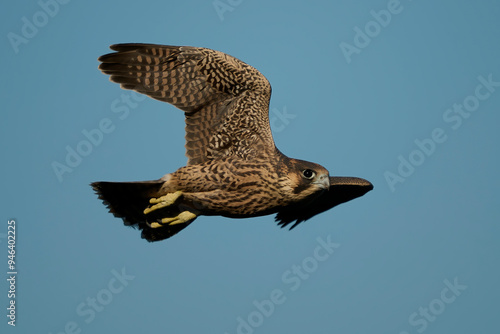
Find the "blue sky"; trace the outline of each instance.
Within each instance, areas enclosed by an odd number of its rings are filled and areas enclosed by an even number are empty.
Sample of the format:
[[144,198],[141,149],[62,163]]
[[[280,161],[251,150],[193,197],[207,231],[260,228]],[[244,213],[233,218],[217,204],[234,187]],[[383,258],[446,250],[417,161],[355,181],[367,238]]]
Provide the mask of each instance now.
[[[0,282],[1,333],[136,333],[140,332],[197,333],[497,333],[500,291],[499,190],[500,52],[500,5],[495,1],[340,1],[308,3],[301,1],[93,1],[44,0],[8,2],[1,13],[3,120],[0,125],[2,172],[0,243],[3,277],[7,277],[7,223],[16,220],[16,329],[6,323],[9,285],[5,279]],[[240,220],[203,216],[174,238],[152,244],[140,239],[140,232],[125,227],[105,209],[87,184],[97,180],[126,181],[154,179],[185,165],[183,113],[168,105],[124,91],[97,70],[97,57],[108,52],[110,43],[139,42],[202,46],[226,52],[258,68],[272,83],[271,113],[276,144],[288,156],[321,163],[334,175],[357,176],[370,180],[376,188],[366,195],[315,217],[290,232],[277,227],[272,216]],[[55,173],[54,166],[66,166],[63,172]]]

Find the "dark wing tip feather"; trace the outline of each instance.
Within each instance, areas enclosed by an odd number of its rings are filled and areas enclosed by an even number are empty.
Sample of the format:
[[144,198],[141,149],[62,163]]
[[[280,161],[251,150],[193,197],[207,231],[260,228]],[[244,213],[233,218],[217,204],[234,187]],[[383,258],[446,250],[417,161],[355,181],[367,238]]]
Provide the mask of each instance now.
[[109,48],[114,51],[134,51],[140,49],[152,48],[159,47],[165,48],[166,47],[178,48],[178,46],[171,46],[161,45],[149,43],[118,43],[116,44],[111,44]]
[[120,211],[114,209],[114,206],[108,199],[113,197],[109,197],[109,192],[106,186],[110,182],[94,182],[90,184],[90,185],[94,191],[98,196],[98,199],[102,201],[102,202],[108,210],[109,213],[118,218],[121,218],[126,226],[130,226],[137,229],[139,225],[137,221],[128,220],[126,215],[120,213]]
[[[281,228],[284,228],[291,224],[294,220],[294,219],[288,220],[290,219],[284,219],[284,217],[281,217],[280,213],[278,213],[275,218],[275,220]],[[302,222],[306,220],[307,219],[304,219],[298,218],[293,225],[289,227],[289,231],[293,229]]]
[[290,230],[294,228],[299,224],[309,219],[318,214],[328,210],[338,205],[362,196],[373,189],[373,184],[366,180],[361,178],[351,177],[330,177],[330,189],[322,194],[316,199],[307,205],[300,205],[300,203],[296,206],[285,208],[276,215],[275,220],[282,228],[294,222],[294,223],[290,228]]
[[110,49],[114,51],[124,51],[135,50],[139,48],[144,48],[142,47],[149,45],[145,43],[116,43],[118,44],[113,44],[109,46]]

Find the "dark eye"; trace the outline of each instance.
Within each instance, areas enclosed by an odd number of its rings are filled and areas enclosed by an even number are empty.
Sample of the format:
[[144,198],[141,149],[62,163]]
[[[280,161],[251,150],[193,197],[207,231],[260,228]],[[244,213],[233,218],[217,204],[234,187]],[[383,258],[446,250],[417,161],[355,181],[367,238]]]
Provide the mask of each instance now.
[[312,170],[310,169],[306,169],[302,171],[302,173],[303,177],[307,179],[310,179],[314,178],[315,174],[316,173]]

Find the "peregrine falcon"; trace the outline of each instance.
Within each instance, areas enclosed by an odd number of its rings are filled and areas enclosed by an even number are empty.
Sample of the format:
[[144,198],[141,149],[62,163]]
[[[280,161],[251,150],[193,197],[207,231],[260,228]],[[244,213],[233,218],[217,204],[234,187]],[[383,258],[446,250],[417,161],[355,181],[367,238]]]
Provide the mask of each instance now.
[[276,214],[275,219],[281,227],[291,225],[290,229],[319,213],[363,195],[374,188],[372,184],[364,179],[352,177],[331,177],[327,169],[315,163],[289,158],[278,150],[272,138],[268,112],[271,90],[269,82],[258,70],[235,58],[224,53],[206,48],[185,46],[169,46],[149,44],[117,44],[110,47],[115,52],[101,56],[99,69],[124,89],[133,90],[158,100],[169,103],[184,111],[187,165],[156,180],[135,182],[93,182],[91,186],[113,215],[123,219],[125,225],[137,227],[142,231],[142,238],[151,241],[159,241],[170,237],[186,227],[201,215],[216,215],[233,218],[242,218]]

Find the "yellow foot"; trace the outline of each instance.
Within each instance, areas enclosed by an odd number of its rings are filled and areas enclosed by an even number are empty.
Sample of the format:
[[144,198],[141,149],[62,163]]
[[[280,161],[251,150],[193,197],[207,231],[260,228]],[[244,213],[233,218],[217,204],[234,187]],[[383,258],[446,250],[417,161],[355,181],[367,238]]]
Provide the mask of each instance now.
[[161,227],[165,225],[173,225],[190,222],[191,221],[197,217],[197,215],[189,211],[184,211],[175,217],[173,217],[165,218],[161,219],[161,223],[155,222],[154,222],[149,225],[153,228],[156,228]]
[[173,193],[168,193],[168,194],[158,198],[151,198],[150,201],[151,204],[156,204],[149,207],[144,210],[144,214],[148,214],[153,211],[170,206],[170,205],[174,204],[177,199],[182,195],[182,191],[177,191]]

